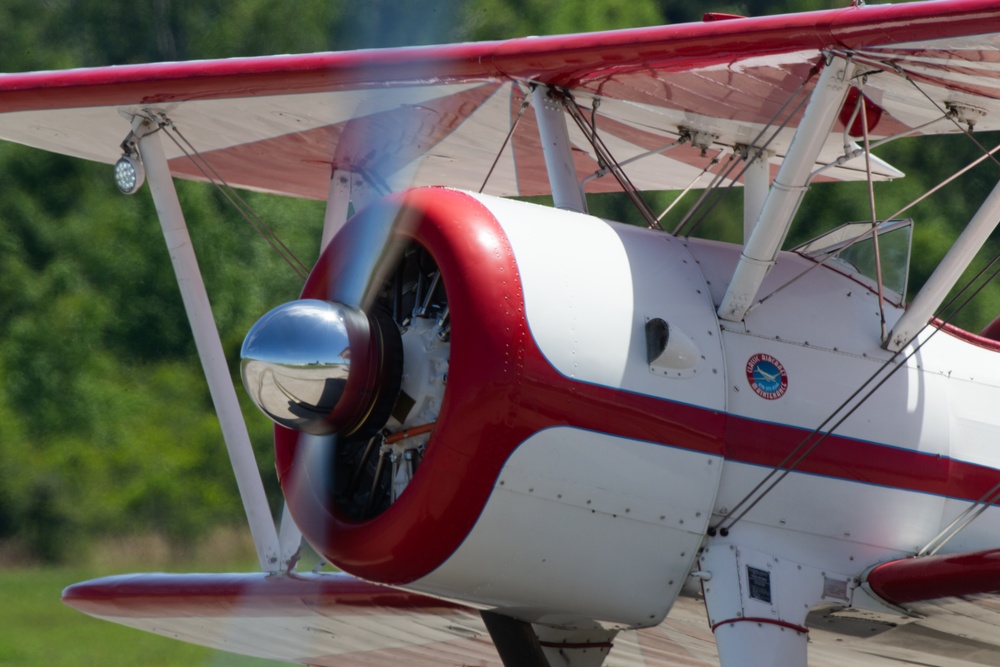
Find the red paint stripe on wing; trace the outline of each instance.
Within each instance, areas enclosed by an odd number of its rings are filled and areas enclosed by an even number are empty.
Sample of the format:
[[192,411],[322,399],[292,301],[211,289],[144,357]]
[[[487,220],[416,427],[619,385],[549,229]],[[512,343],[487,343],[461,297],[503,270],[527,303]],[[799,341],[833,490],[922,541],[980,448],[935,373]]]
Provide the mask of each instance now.
[[1000,548],[969,553],[912,558],[888,562],[874,568],[866,578],[868,584],[875,593],[883,599],[898,605],[928,600],[990,593],[1000,591]]
[[524,38],[498,42],[344,52],[125,66],[0,76],[0,112],[7,111],[150,103],[356,89],[373,85],[459,81],[518,79],[573,86],[621,72],[652,68],[676,71],[727,63],[753,56],[824,48],[836,45],[857,48],[904,42],[1000,32],[1000,12],[994,0],[960,0],[863,7],[705,23],[695,23],[550,37]]
[[323,609],[325,615],[382,613],[388,610],[417,611],[424,613],[448,613],[467,609],[456,604],[365,582],[343,574],[302,574],[275,576],[262,573],[224,574],[145,574],[113,576],[72,585],[63,592],[63,602],[82,612],[99,616],[141,618],[177,617],[240,616],[257,617],[314,615],[317,608]]

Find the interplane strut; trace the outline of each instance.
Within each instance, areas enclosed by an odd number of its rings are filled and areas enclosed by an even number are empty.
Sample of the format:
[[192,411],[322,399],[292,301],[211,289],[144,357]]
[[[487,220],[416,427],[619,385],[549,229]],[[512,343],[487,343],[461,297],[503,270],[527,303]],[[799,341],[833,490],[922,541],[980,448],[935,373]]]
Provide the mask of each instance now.
[[834,56],[824,69],[814,90],[802,120],[747,241],[732,280],[718,310],[719,318],[731,321],[741,321],[753,303],[762,282],[773,265],[810,180],[813,166],[818,155],[837,118],[840,108],[847,93],[855,66],[851,61]]
[[281,570],[281,550],[277,533],[224,353],[207,294],[163,149],[157,124],[149,119],[136,116],[133,130],[138,137],[138,149],[145,167],[147,178],[200,358],[218,416],[252,534],[261,568],[269,573]]

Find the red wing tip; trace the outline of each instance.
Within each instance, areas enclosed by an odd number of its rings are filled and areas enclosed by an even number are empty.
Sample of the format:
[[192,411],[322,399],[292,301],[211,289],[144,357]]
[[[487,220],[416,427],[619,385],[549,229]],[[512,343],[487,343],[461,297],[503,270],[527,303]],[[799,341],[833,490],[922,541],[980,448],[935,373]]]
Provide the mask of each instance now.
[[388,610],[418,610],[443,613],[464,608],[452,603],[359,580],[344,574],[268,575],[263,573],[179,574],[149,573],[111,576],[74,584],[63,590],[62,599],[66,605],[92,616],[146,618],[189,616],[295,616],[315,613],[316,609],[348,611],[353,614]]
[[743,15],[728,13],[710,12],[703,15],[703,22],[713,22],[736,19],[748,18]]
[[866,581],[873,592],[884,600],[899,605],[945,598],[969,596],[992,593],[1000,590],[1000,549],[991,549],[983,551],[909,558],[892,561],[878,565],[867,574]]

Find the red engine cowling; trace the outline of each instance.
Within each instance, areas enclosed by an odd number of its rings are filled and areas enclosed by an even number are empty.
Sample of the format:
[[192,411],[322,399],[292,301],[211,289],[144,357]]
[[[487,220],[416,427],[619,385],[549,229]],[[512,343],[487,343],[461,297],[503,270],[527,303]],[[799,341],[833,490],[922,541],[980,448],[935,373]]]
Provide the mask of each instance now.
[[[397,219],[396,232],[423,247],[439,267],[449,309],[451,348],[446,390],[434,431],[403,497],[373,518],[358,521],[339,508],[324,479],[326,471],[298,471],[294,474],[300,433],[276,426],[276,460],[279,477],[293,514],[308,540],[335,565],[358,576],[387,583],[406,583],[431,571],[455,549],[474,524],[510,451],[534,428],[518,410],[525,374],[525,345],[528,338],[518,273],[509,243],[490,212],[472,197],[447,189],[421,189],[370,207],[347,223],[360,227],[380,216],[392,215]],[[327,298],[331,268],[353,250],[337,242],[351,235],[343,233],[333,240],[318,262],[302,293],[303,298]]]
[[[368,435],[355,442],[310,436],[279,426],[275,432],[277,470],[290,510],[309,542],[334,565],[359,577],[388,584],[405,584],[426,576],[449,558],[472,531],[511,453],[531,435],[553,427],[567,426],[650,442],[685,442],[704,451],[718,451],[721,438],[717,427],[699,428],[706,420],[693,408],[566,377],[552,367],[537,347],[526,320],[523,288],[512,246],[493,213],[475,196],[447,189],[415,189],[369,207],[351,219],[322,255],[301,296],[323,300],[336,289],[337,267],[349,262],[364,228],[392,216],[396,243],[411,250],[383,253],[381,271],[372,271],[374,286],[367,308],[398,309],[400,274],[412,269],[414,251],[440,273],[451,337],[445,384],[434,428],[421,453],[421,462],[401,493],[386,505],[370,499],[385,473],[374,462],[374,451],[385,444],[385,432],[375,434],[373,447]],[[355,452],[349,462],[333,453],[337,448]],[[357,484],[357,472],[364,470],[364,484]],[[361,504],[352,504],[352,494],[363,498]],[[403,331],[412,322],[397,321]],[[423,354],[411,346],[406,354]]]

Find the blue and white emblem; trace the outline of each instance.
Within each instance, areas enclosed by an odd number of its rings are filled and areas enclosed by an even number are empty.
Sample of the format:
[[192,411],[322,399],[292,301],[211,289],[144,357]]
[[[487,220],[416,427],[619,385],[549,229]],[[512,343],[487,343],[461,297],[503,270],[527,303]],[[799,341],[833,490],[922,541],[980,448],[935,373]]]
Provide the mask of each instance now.
[[762,353],[751,356],[746,365],[746,375],[751,388],[760,396],[765,399],[771,400],[779,398],[787,391],[788,383],[788,376],[782,364],[775,358],[767,354]]

